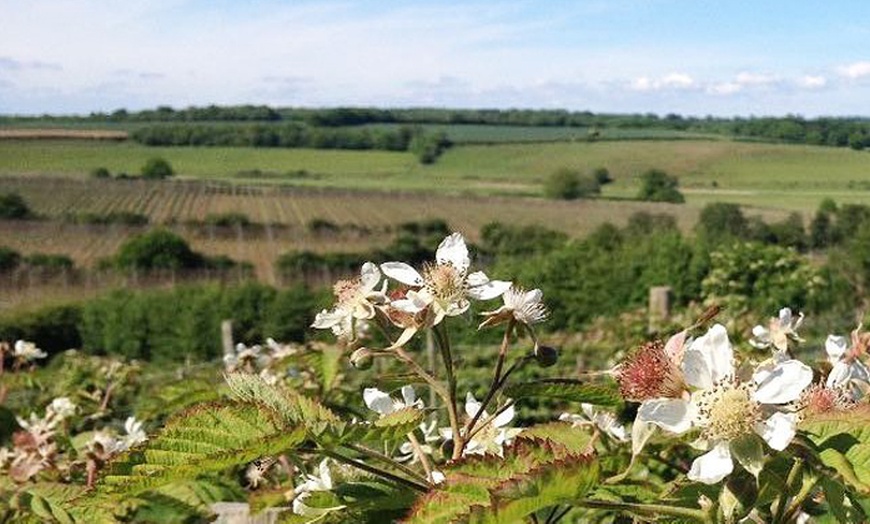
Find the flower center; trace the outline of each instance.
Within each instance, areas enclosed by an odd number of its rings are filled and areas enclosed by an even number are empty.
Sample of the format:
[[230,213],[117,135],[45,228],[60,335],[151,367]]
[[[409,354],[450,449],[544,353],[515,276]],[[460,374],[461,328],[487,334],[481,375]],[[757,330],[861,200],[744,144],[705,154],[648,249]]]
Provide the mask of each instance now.
[[701,392],[698,401],[700,425],[705,428],[703,436],[711,440],[732,440],[742,435],[751,433],[756,425],[761,419],[761,414],[760,404],[752,399],[752,395],[754,387],[750,384],[741,384],[728,381],[716,385],[714,388]]
[[459,270],[449,263],[424,266],[423,270],[424,286],[439,302],[456,302],[463,298],[467,292],[468,288],[464,272]]
[[337,298],[338,304],[349,305],[355,303],[360,296],[360,280],[358,279],[353,279],[339,280],[334,284],[333,289],[334,294]]
[[855,403],[849,398],[845,390],[838,388],[829,388],[822,384],[814,384],[803,393],[800,399],[799,404],[802,416],[813,415],[839,411],[844,411],[854,407]]
[[627,400],[639,402],[650,399],[659,398],[679,398],[685,389],[681,371],[665,351],[665,347],[663,341],[654,341],[645,344],[637,350],[619,366],[617,378],[622,396]]

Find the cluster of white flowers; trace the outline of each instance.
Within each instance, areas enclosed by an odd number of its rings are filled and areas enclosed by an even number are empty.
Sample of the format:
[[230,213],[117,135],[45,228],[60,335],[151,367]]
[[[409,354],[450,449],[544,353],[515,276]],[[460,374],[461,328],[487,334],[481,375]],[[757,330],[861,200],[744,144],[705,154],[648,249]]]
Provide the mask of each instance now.
[[[424,265],[420,272],[405,262],[391,261],[378,266],[370,262],[363,264],[359,278],[339,281],[334,287],[336,302],[332,309],[325,309],[318,313],[312,327],[320,329],[331,329],[341,340],[355,340],[365,323],[375,318],[379,311],[394,325],[404,330],[391,347],[403,346],[422,328],[438,325],[445,317],[458,316],[469,310],[471,300],[489,300],[502,296],[505,304],[495,311],[484,313],[486,318],[480,327],[494,325],[513,317],[516,322],[528,327],[546,320],[548,313],[542,302],[541,290],[528,291],[513,287],[511,282],[490,279],[481,271],[470,272],[470,261],[468,249],[462,234],[452,233],[441,242],[436,251],[434,263]],[[382,276],[396,281],[400,286],[391,292],[386,291],[388,283]]]
[[40,349],[32,342],[21,340],[17,340],[14,346],[12,355],[16,359],[23,363],[32,362],[38,359],[42,359],[47,357],[47,353]]
[[296,346],[280,343],[269,337],[265,347],[258,344],[250,346],[240,343],[236,344],[233,352],[224,355],[223,359],[225,368],[227,372],[241,371],[256,372],[267,382],[274,385],[281,379],[272,370],[273,364],[299,351]]
[[45,415],[41,417],[35,413],[31,413],[28,419],[16,417],[17,423],[22,429],[13,440],[15,444],[12,449],[4,448],[0,449],[0,468],[8,468],[10,477],[18,481],[26,481],[45,469],[53,467],[57,459],[58,449],[55,439],[55,435],[65,420],[74,415],[76,411],[76,407],[68,397],[57,397],[45,408]]
[[695,429],[701,434],[692,446],[706,452],[694,460],[688,475],[689,479],[711,484],[719,482],[734,470],[735,441],[758,436],[773,450],[783,451],[795,437],[802,410],[811,409],[816,411],[844,407],[866,393],[870,387],[870,371],[859,358],[866,350],[868,338],[854,333],[852,347],[848,346],[845,337],[829,336],[825,347],[833,368],[824,384],[813,385],[813,372],[810,367],[789,355],[789,341],[802,341],[797,332],[804,315],[794,317],[790,309],[784,307],[767,328],[755,326],[751,343],[754,347],[772,349],[772,357],[752,369],[743,367],[738,370],[733,349],[724,326],[716,323],[703,335],[692,341],[684,331],[676,335],[666,344],[651,343],[642,347],[615,370],[624,398],[641,403],[632,430],[633,451],[637,455],[657,427],[672,435],[681,435]]

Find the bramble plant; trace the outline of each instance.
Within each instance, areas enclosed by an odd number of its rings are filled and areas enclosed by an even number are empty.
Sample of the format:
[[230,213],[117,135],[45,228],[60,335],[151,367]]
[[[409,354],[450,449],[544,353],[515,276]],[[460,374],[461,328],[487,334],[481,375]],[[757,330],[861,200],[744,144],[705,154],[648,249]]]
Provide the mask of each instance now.
[[[829,335],[816,370],[792,356],[804,318],[783,307],[772,320],[754,328],[748,347],[733,344],[714,307],[665,340],[651,340],[630,351],[615,365],[568,378],[524,379],[524,367],[551,368],[560,356],[537,327],[550,316],[541,293],[473,270],[464,237],[454,232],[441,242],[432,261],[417,269],[403,262],[364,263],[358,277],[334,284],[335,304],[316,315],[312,328],[332,331],[336,344],[239,346],[224,358],[227,397],[191,407],[171,417],[158,432],[146,438],[134,419],[106,457],[88,450],[87,480],[74,489],[76,476],[52,473],[64,455],[75,456],[75,447],[53,452],[49,466],[22,479],[16,460],[42,438],[35,431],[39,426],[53,435],[77,407],[57,398],[40,418],[22,419],[12,448],[3,448],[0,466],[16,473],[1,483],[0,516],[93,522],[183,514],[205,519],[211,502],[240,495],[227,486],[230,470],[242,477],[253,512],[271,508],[282,522],[624,522],[630,520],[672,522],[865,522],[870,505],[870,372],[865,361],[870,337],[859,325],[849,337]],[[501,304],[481,311],[479,330],[502,330],[502,339],[485,389],[470,391],[464,349],[451,343],[451,326],[467,317],[477,303],[500,299]],[[574,409],[535,424],[522,417],[525,402],[546,402]],[[28,345],[11,355],[16,374],[38,354]],[[433,351],[427,355],[419,349],[425,341]],[[363,383],[363,388],[349,386],[354,378]],[[355,369],[341,367],[347,358]]]

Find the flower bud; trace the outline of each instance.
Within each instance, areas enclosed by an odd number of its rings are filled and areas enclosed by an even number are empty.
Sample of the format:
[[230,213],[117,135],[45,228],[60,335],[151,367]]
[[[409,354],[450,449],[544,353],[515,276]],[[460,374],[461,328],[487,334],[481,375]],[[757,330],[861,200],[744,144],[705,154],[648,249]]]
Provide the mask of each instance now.
[[366,370],[372,367],[374,359],[372,351],[365,347],[361,347],[353,352],[350,357],[351,364],[357,369],[362,370]]
[[552,366],[558,361],[558,349],[549,346],[537,345],[536,343],[534,350],[534,355],[538,365],[545,368]]

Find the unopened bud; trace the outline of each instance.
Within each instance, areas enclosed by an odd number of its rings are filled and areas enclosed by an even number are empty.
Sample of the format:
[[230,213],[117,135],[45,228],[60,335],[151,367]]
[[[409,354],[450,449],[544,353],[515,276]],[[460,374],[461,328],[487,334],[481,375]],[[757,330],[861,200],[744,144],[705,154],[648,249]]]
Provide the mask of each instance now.
[[550,346],[536,345],[535,344],[534,355],[539,366],[544,367],[549,367],[555,365],[558,359],[558,350]]
[[362,370],[366,370],[372,367],[374,359],[372,351],[365,347],[361,347],[353,352],[350,357],[351,364],[357,369]]

